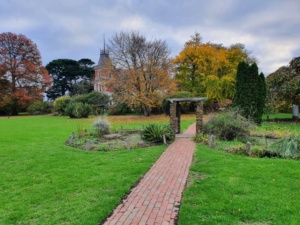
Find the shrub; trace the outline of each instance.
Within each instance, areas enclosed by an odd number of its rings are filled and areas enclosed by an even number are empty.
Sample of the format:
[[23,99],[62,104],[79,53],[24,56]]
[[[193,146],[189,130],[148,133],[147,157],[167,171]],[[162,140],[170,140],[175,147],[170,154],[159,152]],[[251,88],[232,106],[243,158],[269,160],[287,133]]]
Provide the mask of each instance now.
[[51,113],[52,109],[53,109],[53,105],[51,103],[47,102],[39,101],[37,101],[33,103],[27,108],[27,112],[30,114],[44,114]]
[[300,137],[292,136],[288,137],[286,137],[279,140],[272,144],[269,148],[271,149],[278,154],[283,157],[293,157],[291,158],[297,157],[297,159],[300,155]]
[[70,102],[65,109],[65,113],[71,118],[87,118],[91,112],[92,108],[89,104],[85,103],[77,102]]
[[65,95],[55,99],[53,106],[54,106],[54,110],[59,113],[63,115],[66,115],[65,110],[65,109],[69,103],[70,101],[70,96]]
[[110,133],[110,126],[107,120],[103,119],[99,119],[93,123],[93,128],[99,137]]
[[73,96],[71,99],[73,100],[71,101],[77,102],[86,103],[91,105],[93,109],[93,113],[95,114],[99,114],[101,113],[108,108],[108,105],[110,100],[108,95],[98,92],[94,91],[87,94]]
[[208,144],[208,137],[205,133],[201,132],[200,134],[196,134],[193,138],[193,141],[197,143]]
[[245,141],[246,139],[250,134],[250,128],[254,124],[249,120],[245,118],[238,113],[233,110],[229,110],[222,113],[218,114],[214,116],[205,124],[204,125],[204,132],[207,134],[213,134],[218,138],[222,140],[232,140],[236,139],[240,140]]
[[166,139],[166,141],[171,142],[175,139],[175,135],[173,131],[170,126],[171,125],[150,124],[145,127],[146,128],[142,131],[141,136],[142,140],[155,143],[163,143],[163,135],[165,135]]
[[132,113],[132,111],[128,106],[128,105],[124,103],[119,103],[121,104],[115,104],[109,107],[108,112],[109,115],[125,115],[131,113]]

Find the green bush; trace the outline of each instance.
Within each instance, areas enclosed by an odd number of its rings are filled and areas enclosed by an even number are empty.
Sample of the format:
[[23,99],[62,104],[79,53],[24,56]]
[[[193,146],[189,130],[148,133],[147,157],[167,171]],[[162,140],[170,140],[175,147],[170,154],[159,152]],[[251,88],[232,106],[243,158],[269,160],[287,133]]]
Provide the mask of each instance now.
[[93,128],[99,137],[103,136],[103,135],[111,133],[110,132],[110,125],[107,120],[103,119],[99,119],[93,123]]
[[251,122],[251,121],[242,116],[237,112],[233,110],[230,110],[223,112],[214,116],[205,124],[204,125],[204,132],[207,134],[212,134],[216,136],[218,138],[222,140],[232,140],[237,139],[243,141],[247,140],[246,139],[250,134],[250,127],[255,125]]
[[163,143],[163,135],[165,135],[166,139],[167,142],[171,142],[175,139],[175,135],[173,131],[170,126],[171,125],[150,124],[145,127],[146,128],[142,131],[141,136],[142,140],[155,143]]
[[92,111],[92,107],[89,104],[80,102],[70,102],[65,109],[65,113],[71,118],[87,118],[91,112]]
[[208,144],[208,138],[207,134],[206,134],[202,132],[199,134],[197,134],[193,137],[193,141],[197,143]]
[[33,103],[27,108],[27,112],[30,114],[46,114],[51,113],[52,109],[53,109],[53,105],[51,103],[47,102],[39,101],[37,101]]
[[98,92],[94,91],[87,94],[73,96],[71,99],[72,101],[77,102],[86,103],[92,106],[93,112],[93,113],[97,115],[103,113],[108,107],[110,99],[108,95]]
[[63,115],[66,115],[65,110],[65,109],[69,103],[70,101],[70,96],[65,95],[55,99],[53,106],[54,106],[54,110],[59,113]]
[[269,147],[270,149],[278,154],[283,157],[292,158],[299,158],[300,154],[300,137],[295,136],[291,136],[289,137],[281,138],[281,139],[275,142]]

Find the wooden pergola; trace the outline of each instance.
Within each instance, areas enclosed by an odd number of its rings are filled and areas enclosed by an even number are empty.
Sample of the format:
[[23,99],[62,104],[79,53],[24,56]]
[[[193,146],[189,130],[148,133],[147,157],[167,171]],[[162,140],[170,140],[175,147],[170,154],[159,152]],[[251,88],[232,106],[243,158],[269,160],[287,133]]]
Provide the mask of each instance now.
[[170,125],[176,135],[180,133],[180,118],[181,114],[180,109],[180,102],[196,102],[196,134],[200,134],[203,128],[203,101],[207,100],[209,98],[203,97],[196,97],[192,98],[172,98],[167,100],[170,102]]

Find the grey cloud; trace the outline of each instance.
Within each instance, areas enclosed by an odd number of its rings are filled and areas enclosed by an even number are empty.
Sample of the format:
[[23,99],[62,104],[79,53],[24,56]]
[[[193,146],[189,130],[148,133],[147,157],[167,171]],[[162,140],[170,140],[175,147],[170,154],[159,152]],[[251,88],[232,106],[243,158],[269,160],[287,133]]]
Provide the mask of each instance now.
[[166,39],[172,50],[172,55],[177,55],[185,43],[196,31],[201,33],[205,42],[209,41],[217,43],[222,43],[227,46],[234,43],[244,43],[248,49],[260,60],[259,66],[262,71],[266,73],[274,71],[278,65],[286,65],[294,56],[299,56],[300,16],[300,5],[299,0],[254,0],[250,1],[242,0],[213,0],[209,1],[199,0],[168,0],[164,1],[158,0],[63,0],[25,0],[1,0],[0,5],[0,32],[7,32],[22,33],[36,42],[40,50],[45,64],[56,58],[69,58],[73,59],[90,58],[94,61],[98,62],[99,51],[103,44],[103,33],[109,39],[114,33],[123,30],[138,30],[150,38],[159,38]]

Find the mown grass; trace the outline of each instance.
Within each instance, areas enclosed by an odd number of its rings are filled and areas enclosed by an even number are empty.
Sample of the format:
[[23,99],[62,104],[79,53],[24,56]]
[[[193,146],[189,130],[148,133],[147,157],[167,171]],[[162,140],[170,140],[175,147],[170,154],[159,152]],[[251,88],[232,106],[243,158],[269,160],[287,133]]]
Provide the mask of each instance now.
[[275,114],[263,115],[263,120],[272,119],[290,119],[292,118],[292,114],[288,113],[277,113]]
[[[194,157],[194,161],[190,171],[188,187],[185,189],[179,215],[179,224],[183,225],[187,224],[191,225],[206,224],[228,224],[232,225],[261,224],[265,225],[274,224],[299,224],[300,208],[300,183],[298,178],[300,173],[300,166],[299,161],[293,160],[270,158],[253,158],[231,154],[224,151],[224,148],[240,144],[240,142],[218,142],[217,143],[218,150],[212,150],[207,147],[202,145],[198,145]],[[271,131],[279,130],[299,135],[300,130],[300,126],[296,124],[265,122],[257,129]]]
[[[64,144],[71,132],[84,128],[91,129],[92,123],[98,118],[78,119],[70,119],[66,117],[40,116],[26,116],[22,117],[0,117],[0,225],[17,224],[98,224],[108,216],[130,189],[148,170],[167,146],[157,146],[145,149],[113,151],[109,152],[89,151],[80,150],[65,146]],[[109,122],[116,127],[122,125],[129,129],[149,123],[157,122],[162,123],[168,123],[170,117],[162,116],[140,117],[129,116],[113,117],[108,117]],[[195,116],[182,116],[182,124],[185,128],[195,120]]]

